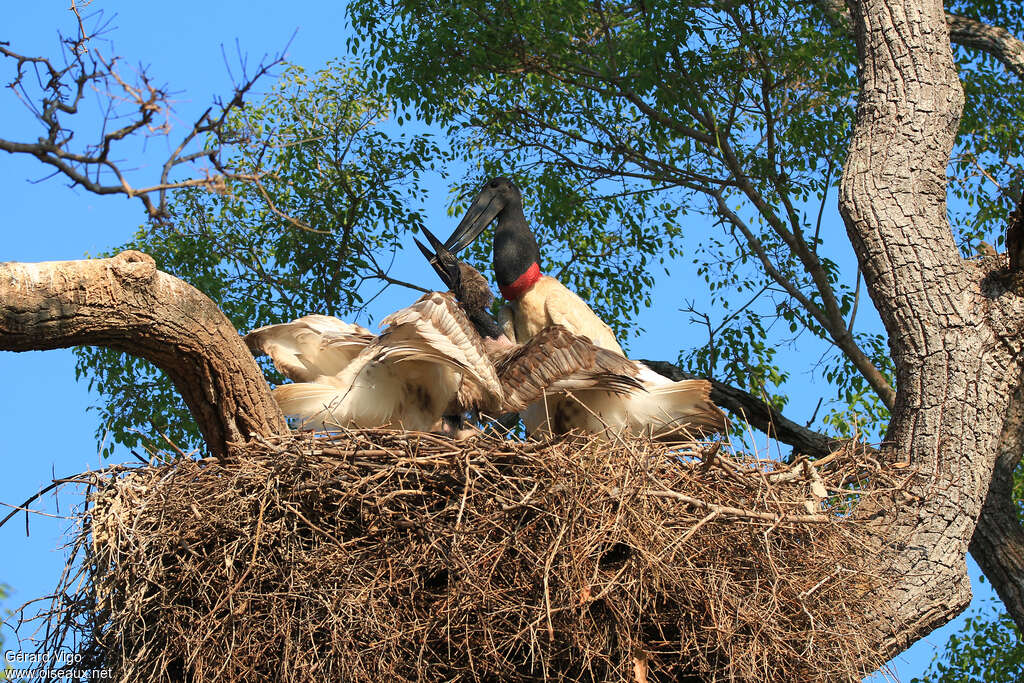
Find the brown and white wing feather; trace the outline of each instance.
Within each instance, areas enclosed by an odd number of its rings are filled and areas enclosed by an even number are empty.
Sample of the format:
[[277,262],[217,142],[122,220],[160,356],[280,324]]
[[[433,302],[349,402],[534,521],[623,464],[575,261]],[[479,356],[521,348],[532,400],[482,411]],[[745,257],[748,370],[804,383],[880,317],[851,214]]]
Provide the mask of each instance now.
[[630,403],[627,420],[633,430],[650,433],[656,438],[670,438],[681,434],[695,436],[700,434],[723,433],[727,430],[726,416],[710,399],[711,383],[705,380],[693,379],[655,385],[645,381],[649,393],[641,397],[636,397]]
[[563,327],[555,325],[542,330],[528,341],[497,361],[496,368],[505,392],[504,412],[519,411],[540,400],[547,394],[576,390],[601,390],[619,394],[640,393],[644,391],[642,384],[636,378],[640,370],[639,365],[621,355],[598,346],[585,337],[571,333]]
[[297,419],[301,429],[337,429],[342,426],[363,428],[382,427],[415,430],[428,430],[433,428],[455,395],[464,374],[435,359],[387,358],[390,347],[376,342],[366,347],[337,377],[323,378],[318,382],[285,384],[274,389],[274,396],[285,415]]
[[339,373],[374,339],[374,335],[361,326],[323,315],[308,315],[288,323],[265,326],[254,330],[245,336],[246,343],[254,355],[269,355],[276,368],[288,378],[298,382],[312,382],[322,377],[330,377]]
[[461,370],[464,374],[463,381],[473,384],[481,394],[499,401],[502,391],[499,380],[478,333],[450,293],[431,292],[425,295],[413,305],[389,315],[381,323],[386,328],[379,342],[385,349],[384,358],[394,361],[406,359],[432,360]]

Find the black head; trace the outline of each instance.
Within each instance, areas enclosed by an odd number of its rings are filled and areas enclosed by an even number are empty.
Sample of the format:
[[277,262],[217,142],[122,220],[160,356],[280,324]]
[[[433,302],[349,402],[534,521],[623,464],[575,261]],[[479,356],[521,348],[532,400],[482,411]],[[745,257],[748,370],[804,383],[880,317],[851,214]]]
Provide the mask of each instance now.
[[503,287],[512,284],[535,263],[540,263],[540,253],[535,237],[527,224],[523,211],[521,191],[510,178],[499,177],[486,182],[457,228],[445,243],[445,247],[453,252],[457,252],[470,244],[493,220],[498,219],[498,228],[495,232],[494,240],[493,261],[498,284]]
[[502,224],[508,216],[522,216],[523,212],[521,191],[510,178],[498,177],[487,182],[473,201],[462,220],[445,243],[445,247],[454,253],[458,253],[478,237],[494,219],[500,216]]

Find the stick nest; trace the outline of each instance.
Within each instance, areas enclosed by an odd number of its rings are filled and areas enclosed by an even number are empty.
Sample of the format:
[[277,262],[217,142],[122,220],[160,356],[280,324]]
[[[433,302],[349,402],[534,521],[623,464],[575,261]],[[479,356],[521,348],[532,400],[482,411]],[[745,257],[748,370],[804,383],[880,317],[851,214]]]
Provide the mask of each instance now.
[[525,443],[478,437],[462,443],[422,433],[359,431],[328,437],[303,435],[248,444],[249,458],[224,461],[188,459],[81,475],[91,489],[76,547],[81,558],[58,589],[43,648],[72,643],[82,658],[77,668],[109,669],[119,681],[244,681],[289,680],[378,681],[798,681],[853,680],[882,664],[862,646],[863,616],[879,609],[872,599],[881,576],[871,573],[864,529],[848,515],[864,481],[877,491],[888,483],[883,469],[847,448],[816,467],[744,459],[713,443],[671,448],[645,442],[606,444],[576,439]]

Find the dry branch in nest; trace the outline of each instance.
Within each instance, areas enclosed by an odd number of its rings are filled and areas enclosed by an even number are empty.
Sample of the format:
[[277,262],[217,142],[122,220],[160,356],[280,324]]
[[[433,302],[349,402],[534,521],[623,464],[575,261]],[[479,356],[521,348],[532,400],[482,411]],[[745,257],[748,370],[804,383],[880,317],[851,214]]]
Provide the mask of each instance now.
[[845,518],[859,487],[870,478],[873,495],[899,489],[899,482],[849,448],[817,468],[803,462],[791,467],[723,455],[718,445],[694,444],[682,449],[641,442],[606,444],[574,439],[521,443],[482,437],[461,443],[421,433],[358,431],[327,437],[296,436],[248,444],[248,458],[189,460],[82,475],[92,489],[76,548],[85,557],[78,581],[70,571],[50,614],[46,649],[73,642],[84,659],[76,666],[109,669],[119,681],[405,680],[792,681],[857,680],[881,663],[861,644],[861,615],[877,611],[872,589],[885,578],[869,573],[864,529]]

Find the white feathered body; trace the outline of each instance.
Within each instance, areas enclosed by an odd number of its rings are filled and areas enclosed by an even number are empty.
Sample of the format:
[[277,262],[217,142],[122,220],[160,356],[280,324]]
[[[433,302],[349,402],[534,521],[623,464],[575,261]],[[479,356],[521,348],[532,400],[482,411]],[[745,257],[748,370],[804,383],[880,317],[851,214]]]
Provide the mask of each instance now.
[[587,304],[577,294],[566,287],[558,279],[542,275],[523,295],[502,307],[499,321],[508,337],[518,343],[524,343],[550,325],[560,325],[574,334],[588,337],[595,345],[625,355],[609,325],[599,318]]
[[477,335],[450,295],[432,293],[381,321],[385,331],[376,338],[365,329],[325,316],[307,316],[292,322],[260,328],[247,335],[247,342],[254,351],[269,354],[280,371],[295,382],[277,387],[273,394],[284,413],[298,421],[301,429],[327,430],[352,427],[365,428],[379,427],[424,431],[438,428],[440,419],[462,391],[484,396],[501,392],[497,378]]
[[[711,384],[704,380],[673,381],[656,373],[641,363],[628,361],[633,366],[630,374],[640,382],[643,388],[620,392],[586,389],[551,395],[529,406],[521,414],[528,433],[542,437],[565,433],[573,429],[610,438],[613,434],[627,432],[665,439],[680,438],[725,430],[725,416],[709,399]],[[514,336],[515,342],[522,344],[551,325],[558,324],[574,334],[586,337],[597,346],[625,357],[611,329],[580,297],[552,277],[543,276],[520,297],[503,308],[501,320],[505,334]]]
[[638,362],[638,377],[642,388],[618,393],[598,390],[579,390],[564,394],[550,395],[521,412],[528,434],[543,438],[575,430],[609,439],[625,433],[666,440],[681,440],[724,430],[724,415],[709,399],[710,385],[706,380],[687,380],[674,382],[655,373]]

